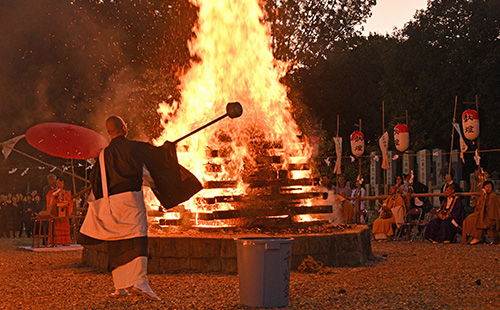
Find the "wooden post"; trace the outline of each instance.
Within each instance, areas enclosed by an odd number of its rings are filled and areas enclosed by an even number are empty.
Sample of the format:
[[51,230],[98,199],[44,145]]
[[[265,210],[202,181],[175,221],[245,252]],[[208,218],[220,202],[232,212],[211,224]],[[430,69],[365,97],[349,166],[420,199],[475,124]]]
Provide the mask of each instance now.
[[[387,195],[388,191],[387,186],[387,180],[386,171],[385,169],[381,169],[383,170],[383,183],[384,181],[383,187],[384,191],[384,195]],[[382,128],[383,126],[382,134],[386,133],[385,132],[385,103],[383,100],[382,105]]]
[[[336,174],[336,185],[334,193],[337,194],[336,192],[339,187],[338,188],[339,184],[339,174]],[[339,122],[340,122],[339,118],[339,114],[337,114],[337,129],[336,136],[338,139],[339,135]],[[336,145],[335,143],[335,147],[336,149]]]
[[[454,126],[452,124],[452,131],[451,144],[449,161],[449,165],[448,174],[451,174],[452,161],[453,149],[454,131],[455,132]],[[456,121],[456,117],[457,99],[458,99],[456,95],[455,100],[455,102],[453,118],[453,123],[457,122]]]
[[[480,148],[479,135],[476,142],[477,144],[477,148],[476,146],[478,156],[479,156]],[[478,113],[479,115],[478,100],[478,95],[476,94],[475,98],[476,106],[476,110]],[[479,161],[478,169],[481,171],[482,171],[481,166],[481,162]],[[482,189],[482,185],[481,183],[481,187]]]

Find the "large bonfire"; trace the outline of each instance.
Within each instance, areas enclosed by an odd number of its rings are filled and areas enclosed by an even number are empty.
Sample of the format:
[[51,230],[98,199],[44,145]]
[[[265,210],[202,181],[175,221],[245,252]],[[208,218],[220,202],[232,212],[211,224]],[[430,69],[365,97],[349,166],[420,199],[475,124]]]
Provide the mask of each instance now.
[[[177,145],[179,162],[192,172],[205,184],[210,181],[230,181],[237,185],[232,188],[218,189],[219,194],[242,195],[248,191],[247,180],[259,165],[258,159],[263,149],[268,149],[266,155],[279,156],[283,167],[292,164],[307,163],[311,155],[311,149],[306,141],[301,141],[299,129],[291,114],[291,103],[287,96],[286,87],[280,83],[280,78],[285,74],[286,64],[274,59],[271,48],[270,30],[262,21],[264,13],[257,0],[242,1],[226,0],[191,0],[199,9],[199,19],[195,29],[196,37],[188,43],[191,54],[196,56],[197,61],[193,62],[191,68],[181,79],[182,101],[171,104],[161,103],[159,109],[165,130],[155,142],[158,146],[167,140],[173,141],[190,131],[226,113],[227,102],[238,101],[243,107],[243,116],[233,120],[225,119],[184,140]],[[298,175],[288,177],[295,178],[309,177],[309,171],[295,171]],[[196,209],[196,199],[191,199],[187,206],[192,210]],[[201,197],[209,190],[205,189],[196,196]],[[214,152],[218,152],[218,156],[213,156]]]

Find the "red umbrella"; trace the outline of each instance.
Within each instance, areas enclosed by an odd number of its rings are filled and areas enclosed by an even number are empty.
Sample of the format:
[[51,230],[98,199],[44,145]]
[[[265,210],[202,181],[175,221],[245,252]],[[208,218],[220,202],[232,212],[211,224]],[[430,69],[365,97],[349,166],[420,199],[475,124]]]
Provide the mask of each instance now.
[[32,127],[26,133],[26,139],[30,145],[43,152],[52,156],[73,159],[84,159],[95,158],[99,156],[100,151],[108,145],[107,140],[101,135],[93,130],[72,124],[58,123],[43,123]]

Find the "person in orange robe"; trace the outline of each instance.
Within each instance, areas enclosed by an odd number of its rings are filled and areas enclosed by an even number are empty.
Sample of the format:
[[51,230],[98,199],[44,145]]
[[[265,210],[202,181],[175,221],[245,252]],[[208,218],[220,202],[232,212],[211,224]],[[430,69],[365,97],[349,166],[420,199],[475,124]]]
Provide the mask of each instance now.
[[483,193],[479,199],[477,199],[477,203],[475,207],[475,212],[469,215],[463,222],[463,230],[461,243],[466,245],[469,237],[473,237],[469,244],[473,245],[481,242],[486,235],[491,239],[491,243],[498,244],[500,241],[500,198],[494,191],[493,183],[490,181],[485,181],[483,185]]
[[[64,180],[58,179],[56,183],[56,188],[49,191],[46,197],[47,205],[47,211],[55,218],[54,223],[54,236],[55,242],[50,238],[49,242],[58,244],[67,245],[71,244],[70,225],[69,217],[72,213],[73,209],[73,202],[69,191],[64,190]],[[62,212],[63,209],[66,212]]]
[[[372,233],[377,241],[385,240],[394,235],[392,224],[396,224],[398,228],[403,224],[406,211],[405,202],[403,198],[397,193],[397,186],[391,186],[389,190],[390,195],[384,202],[381,206],[380,210],[380,216],[373,223]],[[385,217],[384,211],[390,212]]]

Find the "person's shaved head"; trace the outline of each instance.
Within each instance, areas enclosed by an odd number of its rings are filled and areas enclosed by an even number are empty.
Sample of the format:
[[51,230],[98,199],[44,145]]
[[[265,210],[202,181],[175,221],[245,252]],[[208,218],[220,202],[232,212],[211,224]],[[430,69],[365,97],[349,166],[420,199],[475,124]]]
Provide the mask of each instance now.
[[121,117],[117,116],[110,116],[106,121],[106,127],[109,135],[114,138],[114,137],[121,136],[126,136],[127,134],[127,127],[124,121]]

